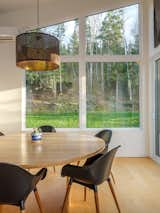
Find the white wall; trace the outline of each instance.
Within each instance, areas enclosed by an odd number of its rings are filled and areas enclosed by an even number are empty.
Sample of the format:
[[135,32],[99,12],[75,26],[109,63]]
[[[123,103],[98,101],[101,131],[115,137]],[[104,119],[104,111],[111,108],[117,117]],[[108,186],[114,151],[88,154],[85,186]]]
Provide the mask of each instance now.
[[[57,0],[59,1],[54,0],[49,4],[45,4],[41,1],[43,4],[40,4],[40,25],[43,26],[51,25],[55,23],[64,22],[62,21],[67,20],[82,16],[88,15],[93,13],[97,13],[97,11],[103,11],[107,9],[117,8],[123,6],[137,2],[141,2],[141,0],[66,0]],[[34,0],[33,3],[33,7],[29,9],[25,9],[25,8],[21,10],[0,15],[0,26],[16,26],[21,28],[22,27],[35,27],[36,25],[36,4]]]
[[15,61],[15,43],[13,42],[2,42],[4,43],[0,43],[0,131],[7,133],[18,131],[20,131],[21,127],[21,85],[22,71],[21,71],[16,68]]
[[[147,156],[147,153],[146,144],[144,140],[145,136],[144,135],[144,130],[142,129],[138,129],[134,128],[132,129],[112,129],[113,131],[112,140],[110,146],[110,148],[117,146],[117,145],[121,145],[121,147],[118,152],[118,156],[128,157],[137,157],[142,156],[140,157]],[[90,133],[94,135],[97,132],[98,131],[93,131]]]
[[[21,130],[21,105],[22,71],[15,67],[15,48],[14,43],[0,43],[0,74],[1,72],[0,85],[0,129],[7,133],[10,132],[16,132]],[[113,129],[112,145],[121,144],[122,146],[120,153],[120,155],[125,156],[143,156],[148,155],[148,132],[147,107],[147,90],[146,92],[148,74],[146,62],[148,55],[148,45],[145,31],[143,42],[142,40],[143,51],[141,68],[142,70],[140,78],[141,82],[141,101],[141,128],[125,129]],[[54,4],[52,5],[43,6],[43,11],[41,10],[41,26],[44,26],[67,20],[100,11],[126,5],[136,2],[140,2],[144,3],[147,1],[123,0],[100,0],[102,1],[96,0],[67,0],[69,1],[62,0],[54,1]],[[0,15],[0,26],[15,26],[20,29],[20,28],[33,27],[35,24],[35,7],[34,9],[17,11],[15,12]],[[148,25],[147,24],[146,7],[145,9],[146,4],[142,5],[144,8],[144,15],[143,30],[147,30]],[[95,130],[90,133],[94,134]]]

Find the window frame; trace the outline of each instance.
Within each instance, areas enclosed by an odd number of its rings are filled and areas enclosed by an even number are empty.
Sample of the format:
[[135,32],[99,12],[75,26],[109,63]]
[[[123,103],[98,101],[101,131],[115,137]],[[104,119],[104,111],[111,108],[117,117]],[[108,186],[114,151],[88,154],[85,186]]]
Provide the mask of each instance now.
[[[103,128],[87,128],[87,122],[86,95],[86,63],[89,62],[134,62],[139,63],[139,113],[140,121],[139,127],[128,127],[110,128],[113,129],[126,130],[135,129],[139,129],[143,128],[144,124],[144,117],[145,105],[143,96],[144,92],[144,76],[142,76],[142,70],[144,70],[145,65],[143,47],[144,47],[143,32],[143,6],[141,2],[137,1],[137,2],[130,4],[123,5],[123,7],[126,7],[138,4],[139,14],[138,12],[139,26],[139,54],[137,55],[87,55],[85,49],[86,41],[85,37],[86,17],[107,11],[111,11],[106,8],[102,10],[97,11],[91,14],[87,14],[86,16],[80,16],[70,20],[63,20],[65,22],[77,19],[79,24],[79,43],[82,45],[79,45],[79,55],[67,55],[69,56],[63,55],[61,57],[61,62],[79,62],[79,128],[55,128],[61,131],[66,131],[70,130],[72,131],[83,130],[90,131],[99,130]],[[24,71],[22,83],[22,130],[31,130],[31,128],[26,128],[26,82],[25,71]],[[123,8],[121,7],[117,8],[114,8],[111,10]],[[54,23],[57,24],[59,23]],[[105,127],[108,128],[110,127]]]

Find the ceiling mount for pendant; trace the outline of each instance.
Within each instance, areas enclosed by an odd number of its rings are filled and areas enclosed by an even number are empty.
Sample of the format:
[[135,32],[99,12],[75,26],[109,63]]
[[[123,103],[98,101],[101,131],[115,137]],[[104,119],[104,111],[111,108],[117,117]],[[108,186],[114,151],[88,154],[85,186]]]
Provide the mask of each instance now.
[[55,36],[44,33],[39,31],[39,0],[37,0],[37,30],[35,31],[23,33],[17,36],[16,39],[16,65],[19,67],[28,71],[39,71],[54,70],[58,68],[59,68],[60,63],[59,50],[59,41]]

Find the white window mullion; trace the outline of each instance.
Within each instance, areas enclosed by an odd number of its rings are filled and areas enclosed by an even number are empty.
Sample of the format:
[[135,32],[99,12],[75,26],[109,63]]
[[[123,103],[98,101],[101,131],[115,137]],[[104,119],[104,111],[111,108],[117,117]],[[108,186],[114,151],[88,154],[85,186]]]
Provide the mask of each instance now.
[[141,59],[141,56],[139,55],[90,55],[92,56],[87,56],[85,57],[85,61],[90,62],[137,62],[138,60],[138,63]]
[[79,125],[80,129],[82,129],[86,128],[86,73],[85,56],[85,17],[80,17],[79,22],[79,57]]
[[68,62],[79,62],[79,55],[75,55],[77,56],[60,56],[61,63],[62,62],[66,63],[65,62],[67,63]]

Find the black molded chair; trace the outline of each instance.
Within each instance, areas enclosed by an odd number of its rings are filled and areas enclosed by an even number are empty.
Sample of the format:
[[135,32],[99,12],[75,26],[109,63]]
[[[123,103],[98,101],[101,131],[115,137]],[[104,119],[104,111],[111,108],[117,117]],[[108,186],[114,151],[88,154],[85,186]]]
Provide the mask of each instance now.
[[[107,129],[103,129],[105,130],[102,130],[95,135],[95,137],[97,137],[103,139],[105,142],[105,150],[108,150],[108,146],[110,142],[112,135],[112,130]],[[77,164],[78,166],[80,163],[80,161],[78,161]]]
[[[103,129],[105,130],[102,130],[95,135],[95,137],[97,137],[103,139],[105,142],[105,150],[104,151],[108,150],[110,141],[111,141],[112,134],[112,130],[108,129]],[[111,172],[111,176],[113,180],[114,184],[115,183],[115,179],[112,170]],[[103,154],[103,151],[102,152]]]
[[35,196],[41,213],[43,213],[42,205],[41,204],[40,199],[37,188],[36,186],[39,181],[44,179],[46,175],[47,171],[47,169],[46,168],[42,168],[37,174],[33,175],[27,171],[20,167],[12,164],[4,163],[0,163],[0,204],[14,205],[19,206],[20,210],[21,213],[23,212],[24,213],[25,211],[25,202],[30,192],[34,191]]
[[38,130],[41,132],[56,132],[56,131],[55,127],[48,125],[45,125],[38,127]]
[[[104,152],[108,150],[110,141],[111,141],[112,134],[112,130],[108,129],[103,129],[105,130],[102,130],[95,135],[95,137],[97,137],[103,139],[105,142],[105,148]],[[113,173],[114,172],[111,172],[111,176],[113,180],[114,184],[115,183],[115,179]],[[80,163],[80,161],[78,161],[77,164],[78,166]],[[103,154],[103,151],[102,152]]]
[[[38,130],[41,132],[47,132],[45,133],[49,132],[47,133],[52,132],[56,132],[56,131],[55,127],[48,125],[44,125],[39,127],[38,126]],[[53,169],[55,173],[56,171],[55,166],[53,166]]]
[[65,176],[70,177],[69,184],[68,182],[67,190],[64,201],[62,209],[62,213],[63,212],[65,205],[67,199],[71,188],[72,183],[77,183],[93,190],[94,192],[96,208],[96,212],[98,213],[100,212],[98,195],[98,191],[97,186],[101,184],[105,181],[107,181],[109,185],[111,191],[115,202],[119,213],[121,212],[120,209],[114,190],[113,186],[110,180],[110,175],[112,163],[114,158],[117,151],[120,146],[117,146],[117,147],[108,152],[107,151],[103,153],[98,154],[93,157],[89,158],[86,162],[82,167],[73,165],[65,165],[62,169],[61,175],[64,177]]

